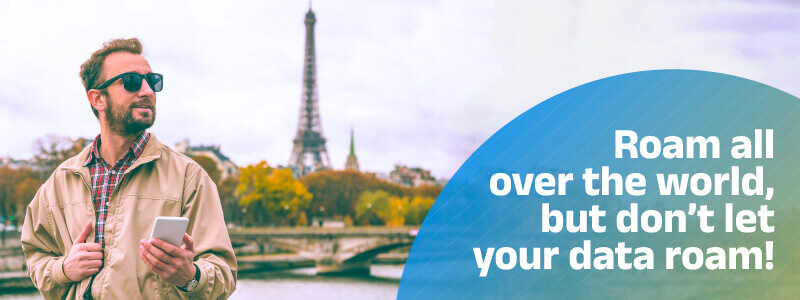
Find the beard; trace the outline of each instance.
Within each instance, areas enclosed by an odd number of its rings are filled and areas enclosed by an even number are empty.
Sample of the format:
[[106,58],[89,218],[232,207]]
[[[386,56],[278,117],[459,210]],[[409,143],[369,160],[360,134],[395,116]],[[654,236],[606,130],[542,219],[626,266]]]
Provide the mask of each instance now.
[[[111,131],[120,136],[134,136],[139,134],[152,126],[155,120],[155,107],[152,102],[148,99],[133,103],[128,106],[115,105],[108,94],[107,96],[108,100],[106,103],[106,116],[107,122]],[[151,107],[151,111],[148,113],[144,113],[143,117],[138,119],[133,116],[133,106],[147,104]]]

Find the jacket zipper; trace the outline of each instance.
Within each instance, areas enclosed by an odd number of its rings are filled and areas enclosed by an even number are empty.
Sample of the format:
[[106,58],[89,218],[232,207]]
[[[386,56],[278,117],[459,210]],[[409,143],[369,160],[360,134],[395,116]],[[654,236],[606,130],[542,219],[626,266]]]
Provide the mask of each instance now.
[[[83,174],[80,171],[72,170],[74,174],[76,174],[80,177],[82,182],[83,182],[89,193],[90,199],[92,196],[92,190],[90,185],[87,181]],[[96,226],[96,220],[97,218],[95,209],[93,209],[93,204],[92,207],[92,219],[93,227]],[[91,284],[94,278],[94,274],[91,278],[87,287],[91,287]],[[75,292],[80,292],[81,286],[80,286],[83,280],[80,282],[78,282],[79,286],[77,291]],[[85,290],[81,293],[80,293],[80,297],[84,297],[83,296],[87,291],[84,289]],[[90,294],[91,292],[92,291],[88,291]],[[95,231],[95,235],[96,237],[96,233]],[[93,203],[93,198],[92,201]]]
[[[135,163],[123,173],[118,185],[115,188],[109,196],[108,203],[110,203],[114,197],[118,193],[127,174],[142,165],[156,159],[151,159],[139,163]],[[88,190],[91,198],[93,193],[91,187],[81,172],[72,170],[73,172],[79,175],[85,186]],[[93,282],[97,275],[98,274],[94,274],[91,278],[87,287],[91,287]],[[92,208],[93,218],[93,223],[97,222],[96,210]],[[112,215],[108,212],[107,218]],[[84,294],[87,292],[85,289],[83,293]],[[105,267],[105,261],[103,267]],[[90,293],[92,291],[88,291]]]

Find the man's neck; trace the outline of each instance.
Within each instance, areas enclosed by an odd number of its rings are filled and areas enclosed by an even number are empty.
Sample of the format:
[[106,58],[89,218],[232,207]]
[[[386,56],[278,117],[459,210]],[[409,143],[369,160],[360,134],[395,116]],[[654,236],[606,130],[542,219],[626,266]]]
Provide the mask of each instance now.
[[127,136],[123,136],[115,133],[110,130],[101,128],[101,142],[99,150],[100,154],[104,161],[105,161],[113,167],[119,159],[123,157],[131,146],[141,134],[141,132],[139,133]]

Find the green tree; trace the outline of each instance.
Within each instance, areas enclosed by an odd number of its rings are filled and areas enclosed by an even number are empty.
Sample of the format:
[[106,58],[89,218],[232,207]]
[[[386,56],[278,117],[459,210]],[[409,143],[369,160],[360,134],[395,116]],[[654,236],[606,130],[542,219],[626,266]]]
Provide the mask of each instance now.
[[382,190],[378,190],[374,192],[366,191],[362,193],[358,200],[355,213],[356,213],[356,217],[360,222],[360,224],[367,225],[384,225],[385,222],[381,216],[387,210],[390,205],[390,194]]
[[237,193],[240,197],[239,205],[247,210],[247,215],[260,226],[265,225],[265,217],[269,219],[271,224],[284,225],[290,225],[290,221],[299,217],[299,213],[307,208],[311,200],[312,196],[302,184],[294,178],[291,169],[276,169],[269,166],[265,160],[259,163],[241,168]]
[[356,217],[362,220],[362,224],[396,226],[401,226],[405,224],[406,215],[410,206],[410,203],[407,197],[402,197],[394,196],[382,190],[373,192],[367,191],[360,196],[356,208]]
[[435,200],[434,198],[428,197],[415,196],[410,202],[408,208],[406,212],[406,224],[411,225],[421,225],[425,217],[432,206]]

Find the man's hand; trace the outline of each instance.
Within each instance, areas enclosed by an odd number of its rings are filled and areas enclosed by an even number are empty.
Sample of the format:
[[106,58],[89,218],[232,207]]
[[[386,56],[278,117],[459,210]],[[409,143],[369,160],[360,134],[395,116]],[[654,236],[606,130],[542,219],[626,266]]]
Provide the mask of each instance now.
[[185,233],[183,239],[184,245],[179,248],[174,246],[159,239],[145,240],[140,241],[141,259],[154,273],[168,282],[178,287],[185,287],[195,276],[196,270],[193,263],[194,253],[193,238]]
[[100,243],[85,243],[85,241],[93,229],[91,220],[79,235],[73,242],[73,245],[63,263],[63,270],[68,279],[74,282],[80,281],[87,277],[95,274],[99,272],[99,268],[103,265],[103,256]]

